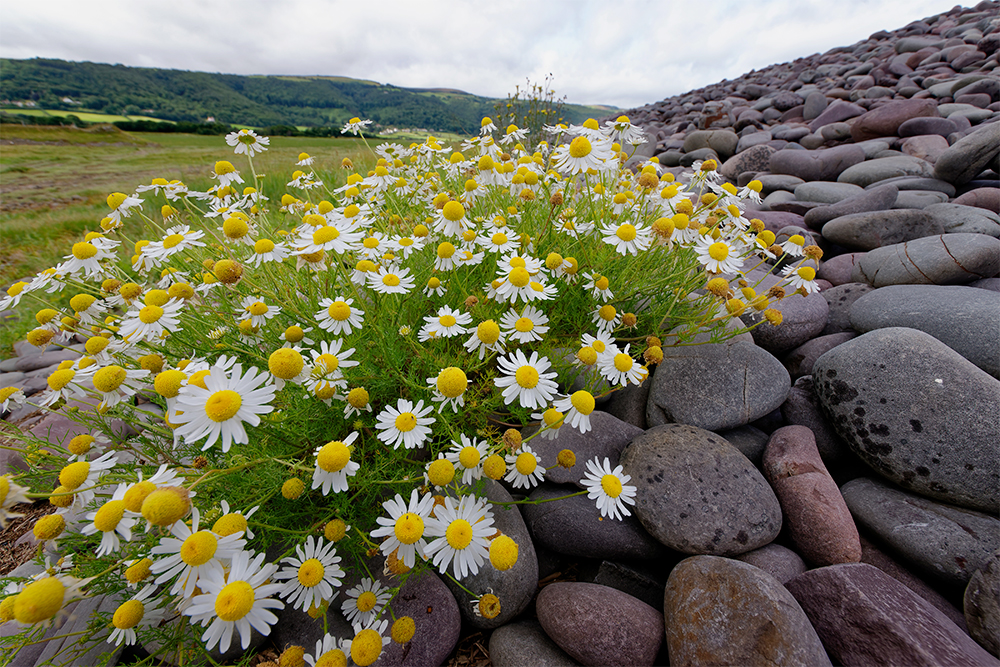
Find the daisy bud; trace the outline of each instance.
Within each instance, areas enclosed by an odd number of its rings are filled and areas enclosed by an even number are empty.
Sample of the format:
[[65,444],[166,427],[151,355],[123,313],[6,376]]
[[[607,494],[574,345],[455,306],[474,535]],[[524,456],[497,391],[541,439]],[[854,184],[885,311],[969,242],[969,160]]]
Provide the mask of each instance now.
[[815,245],[809,245],[804,248],[803,251],[806,257],[817,261],[822,258],[823,252],[821,248]]
[[503,444],[511,451],[516,451],[521,447],[522,439],[520,432],[517,430],[512,428],[505,431],[502,437]]
[[576,460],[575,453],[568,449],[562,449],[557,455],[557,464],[564,468],[569,469],[575,466]]
[[28,332],[26,339],[30,344],[36,347],[43,347],[49,343],[54,336],[53,332],[47,329],[35,329]]
[[141,513],[151,524],[163,527],[170,526],[177,521],[183,518],[191,508],[190,496],[186,488],[173,486],[157,489],[148,495],[142,502]]
[[627,328],[633,328],[637,326],[637,316],[633,313],[627,312],[622,315],[622,325]]
[[304,656],[305,652],[303,647],[293,645],[286,648],[280,655],[277,663],[279,667],[305,667],[305,663]]
[[33,528],[33,536],[40,541],[45,541],[54,539],[62,533],[66,525],[63,515],[58,513],[47,515],[39,519],[35,524]]
[[779,285],[775,285],[770,288],[767,293],[768,297],[775,300],[779,300],[784,298],[786,294],[784,288]]
[[662,348],[658,346],[651,346],[646,349],[644,353],[644,361],[650,365],[655,365],[661,363],[663,359],[663,355]]
[[[685,216],[689,216],[693,213],[694,207],[691,201],[686,198],[675,205],[675,210],[680,214],[684,214]],[[679,228],[678,221],[675,215],[674,220],[675,225]]]
[[342,539],[346,535],[347,525],[342,519],[333,519],[324,526],[324,536],[327,540],[335,543]]
[[153,561],[148,558],[144,558],[136,562],[126,569],[125,573],[125,577],[128,582],[132,584],[136,584],[146,579],[151,576],[151,568]]
[[775,309],[768,309],[764,311],[764,315],[768,322],[774,326],[777,326],[781,324],[783,317],[782,312]]
[[784,249],[779,245],[775,244],[766,249],[768,252],[777,257],[779,257],[784,254]]
[[728,282],[725,278],[717,277],[708,281],[706,288],[709,292],[718,297],[723,298],[727,298],[732,295]]
[[491,593],[488,593],[473,601],[473,610],[476,615],[484,618],[491,619],[497,617],[501,610],[500,602],[497,596]]
[[233,260],[224,259],[215,263],[213,270],[218,280],[224,284],[232,285],[238,282],[242,275],[243,269],[241,265]]
[[393,624],[391,630],[391,639],[398,644],[406,644],[412,639],[415,633],[415,623],[414,619],[408,616],[400,616]]
[[491,479],[498,480],[502,478],[506,471],[506,464],[503,458],[497,454],[492,454],[484,461],[483,468],[483,473]]
[[564,202],[564,196],[562,191],[558,189],[550,198],[550,205],[554,207],[562,205]]
[[347,170],[351,170],[355,167],[352,162],[349,158],[346,157],[341,160],[341,168]]
[[201,455],[197,455],[192,461],[192,466],[197,469],[201,469],[205,468],[208,464],[207,458]]
[[297,478],[291,478],[284,482],[281,488],[281,494],[285,499],[292,500],[299,498],[304,490],[305,486],[302,480]]
[[757,218],[750,219],[750,229],[755,233],[759,234],[765,230],[764,222]]
[[745,303],[741,300],[736,298],[732,298],[726,301],[726,308],[729,313],[737,317],[742,314],[745,309]]
[[468,296],[464,302],[464,306],[466,310],[470,310],[478,304],[479,302],[478,298],[474,296]]

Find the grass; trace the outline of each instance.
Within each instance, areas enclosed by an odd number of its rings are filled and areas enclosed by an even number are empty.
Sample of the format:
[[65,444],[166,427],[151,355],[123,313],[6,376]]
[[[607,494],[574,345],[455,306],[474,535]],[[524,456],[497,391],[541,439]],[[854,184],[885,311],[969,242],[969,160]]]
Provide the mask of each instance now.
[[[0,126],[0,243],[4,250],[0,258],[0,289],[60,262],[73,243],[95,228],[108,211],[105,198],[112,192],[132,193],[137,185],[149,183],[153,178],[180,179],[193,189],[205,190],[211,186],[210,169],[215,160],[228,159],[245,172],[245,157],[235,156],[222,137],[164,133],[132,133],[63,127],[4,125]],[[344,157],[350,157],[358,167],[371,162],[362,140],[341,138],[271,137],[271,149],[255,158],[256,171],[287,182],[301,151],[315,156],[314,170],[330,185]],[[16,309],[17,319],[0,325],[0,359],[11,355],[10,346],[32,328],[36,309],[28,298]]]
[[3,109],[3,111],[19,115],[45,117],[62,117],[73,115],[86,122],[97,123],[110,123],[122,121],[134,121],[141,120],[173,123],[173,121],[142,115],[126,116],[74,110],[59,110],[25,109],[15,107]]

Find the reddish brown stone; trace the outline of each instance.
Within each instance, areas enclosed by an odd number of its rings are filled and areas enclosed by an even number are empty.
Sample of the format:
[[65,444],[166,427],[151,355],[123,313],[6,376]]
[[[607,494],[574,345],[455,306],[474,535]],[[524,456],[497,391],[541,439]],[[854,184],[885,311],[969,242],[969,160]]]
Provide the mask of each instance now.
[[911,99],[907,100],[897,100],[879,107],[860,116],[854,122],[851,129],[852,138],[855,142],[859,142],[879,137],[895,135],[900,125],[911,118],[927,116],[937,116],[937,104],[934,100],[924,99]]
[[812,431],[808,427],[795,425],[781,428],[773,433],[763,456],[763,471],[779,499],[789,534],[798,551],[806,561],[820,566],[841,563],[860,562],[861,548],[858,531],[839,489],[827,470],[819,454]]

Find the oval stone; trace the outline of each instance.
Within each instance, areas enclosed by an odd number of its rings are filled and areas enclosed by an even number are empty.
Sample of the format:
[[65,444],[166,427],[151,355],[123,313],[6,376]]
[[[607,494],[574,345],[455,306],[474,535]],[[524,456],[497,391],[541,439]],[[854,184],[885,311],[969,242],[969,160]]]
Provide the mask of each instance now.
[[659,541],[671,548],[684,553],[729,556],[747,552],[772,542],[781,529],[782,516],[777,498],[761,474],[739,450],[717,434],[689,425],[671,424],[650,429],[632,441],[622,454],[621,463],[637,491],[634,511],[645,529]]

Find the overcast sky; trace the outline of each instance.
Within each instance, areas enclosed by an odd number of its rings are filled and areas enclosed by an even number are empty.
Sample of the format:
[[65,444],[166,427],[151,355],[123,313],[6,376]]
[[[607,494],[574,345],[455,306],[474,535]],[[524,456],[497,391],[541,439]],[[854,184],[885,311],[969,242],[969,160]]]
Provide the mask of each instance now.
[[447,0],[172,0],[165,2],[98,0],[47,0],[41,5],[5,0],[0,25],[0,56],[11,58],[44,57],[148,67],[242,74],[340,75],[409,87],[456,88],[483,96],[504,97],[527,78],[538,82],[551,72],[556,92],[573,103],[639,106],[773,64],[856,43],[876,31],[898,29],[913,21],[950,10],[955,0],[648,0],[505,0],[494,2]]

